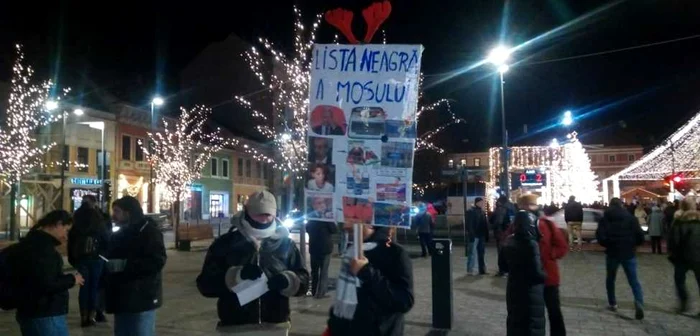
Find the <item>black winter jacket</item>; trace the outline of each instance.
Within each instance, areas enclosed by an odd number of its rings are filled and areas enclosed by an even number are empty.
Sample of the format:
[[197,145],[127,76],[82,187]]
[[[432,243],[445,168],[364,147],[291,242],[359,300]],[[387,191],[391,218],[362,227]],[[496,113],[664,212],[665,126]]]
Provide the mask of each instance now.
[[106,310],[110,313],[137,313],[152,310],[162,306],[162,271],[167,259],[162,235],[155,222],[142,216],[141,219],[123,228],[111,236],[110,249],[107,259],[126,259],[126,264],[123,272],[108,273],[106,277]]
[[18,319],[27,319],[66,315],[68,311],[69,294],[68,290],[75,285],[74,275],[63,273],[63,259],[56,249],[60,242],[52,236],[40,230],[31,230],[17,246],[13,246],[7,259],[12,283],[12,288],[17,290],[18,304],[16,315]]
[[677,217],[673,223],[668,239],[669,260],[675,265],[684,266],[693,269],[700,269],[700,211],[692,210],[684,212]]
[[600,220],[596,232],[596,238],[601,246],[606,248],[605,252],[609,257],[621,260],[628,260],[635,256],[636,247],[640,245],[644,242],[644,233],[639,224],[638,220],[625,209],[617,206],[612,206],[605,211],[603,216]]
[[508,314],[507,319],[507,336],[524,335],[545,335],[545,307],[543,295],[544,285],[546,276],[541,261],[538,243],[539,235],[537,216],[532,213],[520,210],[516,215],[514,222],[514,234],[508,237],[505,244],[504,251],[509,271],[506,296]]
[[312,220],[307,223],[306,230],[309,236],[309,253],[312,255],[327,255],[333,253],[333,246],[332,235],[338,232],[338,226],[332,222],[325,222]]
[[373,249],[364,252],[365,257],[369,260],[369,264],[359,271],[357,276],[363,284],[357,290],[358,304],[352,321],[336,317],[331,310],[328,322],[328,327],[332,336],[399,336],[404,334],[404,314],[410,311],[414,304],[412,264],[407,252],[399,245],[395,243],[388,243],[388,235],[386,229],[379,229],[365,242],[374,242],[378,245]]
[[91,260],[98,259],[100,255],[105,256],[108,251],[108,245],[109,237],[107,229],[104,224],[105,220],[101,211],[83,203],[74,213],[73,218],[73,225],[68,235],[67,249],[69,262],[73,267],[77,268],[79,263],[85,260]]
[[583,210],[581,203],[573,201],[575,202],[570,202],[566,205],[565,210],[565,220],[568,224],[568,222],[583,222],[584,215]]
[[[278,221],[275,234],[271,238],[263,239],[258,250],[255,240],[247,231],[242,223],[244,216],[240,213],[232,219],[233,226],[230,231],[214,241],[207,253],[202,270],[196,280],[198,289],[203,296],[211,298],[218,298],[217,310],[221,326],[266,323],[281,323],[290,321],[290,309],[289,296],[303,296],[308,291],[309,275],[302,262],[300,253],[295,244],[288,236],[288,232]],[[246,264],[258,264],[269,279],[278,274],[283,274],[290,284],[283,292],[269,291],[260,298],[241,306],[235,293],[230,290],[240,279],[240,271]]]
[[489,233],[489,226],[486,214],[482,209],[474,205],[467,213],[466,218],[466,228],[468,236],[470,242],[473,242],[475,238],[483,239],[488,243]]

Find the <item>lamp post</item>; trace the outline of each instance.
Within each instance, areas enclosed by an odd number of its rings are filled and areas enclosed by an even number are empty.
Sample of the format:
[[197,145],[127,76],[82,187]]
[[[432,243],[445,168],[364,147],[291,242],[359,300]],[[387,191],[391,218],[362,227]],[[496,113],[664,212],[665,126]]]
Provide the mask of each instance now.
[[501,109],[502,146],[501,159],[503,172],[501,178],[501,190],[505,196],[509,196],[510,189],[509,176],[508,149],[508,138],[506,126],[505,106],[504,87],[504,75],[509,69],[507,62],[512,52],[512,49],[502,46],[496,46],[488,55],[487,61],[496,67],[500,77]]
[[[153,213],[155,209],[154,203],[155,197],[154,175],[153,162],[151,162],[150,166],[148,196],[148,209],[149,213]],[[152,99],[150,106],[150,121],[151,125],[150,129],[152,134],[155,132],[156,124],[154,115],[156,107],[164,104],[164,100],[160,97],[157,96]],[[149,141],[149,144],[152,150],[152,141]]]

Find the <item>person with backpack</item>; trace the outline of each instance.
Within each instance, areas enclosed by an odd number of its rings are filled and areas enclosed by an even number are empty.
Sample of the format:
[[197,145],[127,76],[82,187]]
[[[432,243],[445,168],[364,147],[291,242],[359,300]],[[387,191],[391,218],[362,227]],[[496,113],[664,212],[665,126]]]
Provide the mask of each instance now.
[[66,316],[68,312],[69,294],[68,290],[76,285],[84,285],[84,279],[80,273],[64,274],[63,269],[63,258],[55,248],[66,240],[67,232],[71,224],[71,218],[68,212],[61,210],[53,210],[40,219],[20,242],[8,248],[3,267],[4,278],[9,280],[7,284],[12,292],[11,302],[7,302],[7,297],[3,294],[2,306],[16,308],[16,318],[23,336],[68,336],[68,331]]
[[112,209],[112,217],[121,229],[112,235],[109,246],[105,292],[106,308],[108,313],[114,314],[114,336],[155,336],[155,327],[156,309],[162,306],[163,302],[162,290],[162,271],[167,259],[163,239],[163,235],[155,222],[144,216],[140,202],[135,197],[126,196],[114,201]]
[[101,321],[106,321],[103,314],[97,315],[97,305],[100,282],[105,261],[99,257],[107,254],[108,235],[103,222],[103,217],[100,211],[96,208],[97,200],[94,195],[85,195],[82,200],[82,204],[73,214],[74,223],[68,235],[68,262],[85,277],[86,284],[79,289],[79,301],[81,320],[81,327],[95,326],[98,316]]

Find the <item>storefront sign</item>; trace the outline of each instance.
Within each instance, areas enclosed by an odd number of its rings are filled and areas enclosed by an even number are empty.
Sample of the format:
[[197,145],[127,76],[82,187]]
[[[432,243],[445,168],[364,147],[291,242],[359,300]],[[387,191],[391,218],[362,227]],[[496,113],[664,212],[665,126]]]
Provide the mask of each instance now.
[[102,181],[101,179],[89,178],[84,178],[81,177],[77,178],[71,178],[70,181],[71,184],[82,185],[102,185]]

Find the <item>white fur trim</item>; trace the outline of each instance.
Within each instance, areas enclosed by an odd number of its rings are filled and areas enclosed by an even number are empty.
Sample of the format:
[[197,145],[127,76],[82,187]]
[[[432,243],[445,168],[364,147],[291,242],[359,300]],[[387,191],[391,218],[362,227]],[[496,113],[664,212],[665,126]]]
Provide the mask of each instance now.
[[242,281],[242,280],[240,276],[240,270],[243,268],[238,266],[234,266],[229,268],[226,272],[225,277],[225,281],[226,285],[229,290],[232,290],[234,286],[235,286]]
[[290,297],[294,296],[299,290],[300,286],[300,280],[296,274],[292,271],[286,270],[280,274],[284,275],[288,282],[288,286],[280,292],[283,295]]

